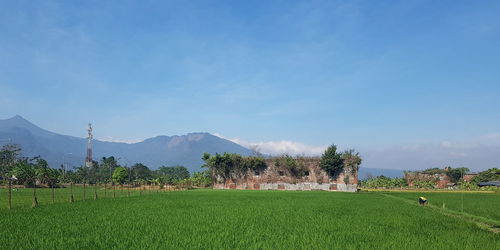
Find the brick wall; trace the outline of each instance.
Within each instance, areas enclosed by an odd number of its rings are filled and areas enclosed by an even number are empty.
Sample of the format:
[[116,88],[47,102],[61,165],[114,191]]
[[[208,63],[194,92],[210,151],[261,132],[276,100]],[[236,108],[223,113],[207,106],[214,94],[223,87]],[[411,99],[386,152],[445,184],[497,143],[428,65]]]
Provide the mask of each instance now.
[[241,177],[229,179],[224,181],[219,178],[214,177],[213,187],[217,189],[244,189],[267,190],[314,190],[337,191],[356,191],[358,182],[357,173],[347,173],[350,182],[346,184],[344,181],[346,173],[342,172],[334,179],[329,177],[328,174],[319,167],[320,158],[312,157],[301,157],[296,159],[301,164],[307,169],[307,175],[297,177],[293,176],[284,169],[276,166],[276,158],[270,158],[266,159],[267,169],[261,172],[249,171]]

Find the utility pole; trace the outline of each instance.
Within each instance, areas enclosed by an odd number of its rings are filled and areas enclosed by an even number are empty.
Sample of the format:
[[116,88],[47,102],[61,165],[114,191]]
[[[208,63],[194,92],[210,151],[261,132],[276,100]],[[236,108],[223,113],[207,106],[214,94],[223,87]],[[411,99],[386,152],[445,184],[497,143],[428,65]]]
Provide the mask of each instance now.
[[[461,210],[463,213],[464,209],[464,204],[463,195],[463,191],[462,189],[461,196]],[[462,167],[462,184],[464,181],[464,170]]]

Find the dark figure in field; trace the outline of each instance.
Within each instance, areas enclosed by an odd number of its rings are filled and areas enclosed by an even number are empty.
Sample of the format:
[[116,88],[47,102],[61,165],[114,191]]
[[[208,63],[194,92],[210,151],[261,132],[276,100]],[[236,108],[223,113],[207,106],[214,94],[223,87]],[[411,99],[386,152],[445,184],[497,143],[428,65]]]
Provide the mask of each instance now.
[[424,197],[419,197],[418,202],[419,200],[419,204],[423,206],[427,205],[427,201],[428,202],[426,198]]

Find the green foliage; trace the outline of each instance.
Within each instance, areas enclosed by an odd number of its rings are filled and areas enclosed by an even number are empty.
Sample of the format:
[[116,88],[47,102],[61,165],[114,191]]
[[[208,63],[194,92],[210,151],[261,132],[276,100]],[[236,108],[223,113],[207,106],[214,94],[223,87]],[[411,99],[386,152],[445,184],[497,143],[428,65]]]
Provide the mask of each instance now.
[[407,183],[405,179],[403,178],[390,178],[382,175],[377,177],[366,180],[361,181],[360,184],[362,187],[371,188],[399,188],[406,187]]
[[287,171],[291,176],[300,177],[304,176],[305,174],[308,170],[303,164],[296,159],[288,155],[283,155],[277,158],[276,157],[275,165],[278,169],[282,169]]
[[102,157],[100,162],[97,164],[93,164],[91,172],[89,174],[90,176],[95,175],[95,177],[93,178],[96,183],[106,183],[111,181],[112,175],[116,168],[121,167],[118,163],[116,158],[112,156],[108,157]]
[[415,173],[429,174],[431,175],[438,174],[442,174],[446,172],[444,169],[436,168],[431,168],[421,171],[416,171]]
[[130,179],[137,181],[140,180],[147,180],[152,178],[153,176],[153,174],[151,170],[146,166],[141,163],[137,163],[133,165],[130,170],[131,174]]
[[458,168],[453,168],[449,167],[447,172],[446,173],[450,178],[451,181],[455,183],[458,183],[462,178],[462,176],[470,171],[469,169],[464,167]]
[[17,183],[23,184],[27,187],[34,187],[37,181],[50,187],[55,187],[59,181],[60,176],[58,171],[49,167],[47,161],[46,161],[40,157],[35,157],[30,159],[26,158],[18,161],[15,166],[10,173],[15,177]]
[[267,167],[265,160],[260,156],[250,156],[246,157],[243,157],[243,159],[244,169],[248,169],[254,171],[263,171],[268,168]]
[[206,163],[201,167],[205,167],[211,170],[213,175],[226,180],[238,176],[242,176],[246,174],[249,170],[261,171],[266,169],[267,167],[263,158],[258,156],[244,157],[238,154],[228,153],[221,154],[223,155],[217,153],[213,156],[205,152],[202,158]]
[[335,177],[339,174],[345,169],[352,174],[358,171],[360,165],[362,160],[358,152],[355,152],[353,149],[342,152],[344,153],[337,152],[337,145],[331,145],[324,152],[320,161],[320,168],[327,172],[331,177]]
[[128,172],[126,168],[122,167],[117,167],[114,172],[112,176],[113,182],[116,183],[120,184],[124,184],[127,179],[128,175]]
[[477,189],[479,188],[476,183],[471,182],[467,182],[461,181],[457,184],[459,185],[460,189],[469,190]]
[[198,172],[194,172],[192,177],[190,178],[193,185],[197,187],[208,187],[212,184],[212,180],[210,171],[209,170],[205,170],[205,171]]
[[17,162],[21,160],[20,155],[21,157],[21,149],[19,145],[11,144],[7,144],[2,146],[0,150],[0,177],[7,177],[12,170],[16,164]]
[[57,170],[50,168],[45,160],[41,159],[37,159],[37,162],[35,166],[35,173],[37,178],[41,183],[45,184],[50,187],[56,187],[58,182],[59,182],[60,174]]
[[12,171],[12,174],[16,180],[16,182],[22,184],[26,187],[31,187],[35,186],[37,176],[36,173],[35,169],[32,163],[26,158],[17,162]]
[[436,184],[437,184],[437,180],[414,180],[413,183],[416,188],[431,189],[435,188]]
[[350,149],[343,152],[341,156],[343,163],[344,168],[348,168],[351,173],[352,174],[358,171],[359,169],[359,167],[362,162],[362,160],[359,154],[359,152],[355,152],[354,149]]
[[167,184],[172,185],[182,180],[187,179],[190,177],[189,171],[183,166],[178,166],[168,167],[162,166],[154,173],[160,178],[161,182]]
[[471,181],[472,182],[478,184],[476,183],[491,181],[495,181],[499,180],[500,182],[500,169],[496,168],[492,168],[481,172],[476,176],[473,177]]
[[332,177],[334,177],[338,175],[342,171],[344,167],[343,163],[342,154],[338,152],[337,151],[337,146],[335,145],[331,145],[324,152],[320,161],[320,168],[324,170],[326,172]]

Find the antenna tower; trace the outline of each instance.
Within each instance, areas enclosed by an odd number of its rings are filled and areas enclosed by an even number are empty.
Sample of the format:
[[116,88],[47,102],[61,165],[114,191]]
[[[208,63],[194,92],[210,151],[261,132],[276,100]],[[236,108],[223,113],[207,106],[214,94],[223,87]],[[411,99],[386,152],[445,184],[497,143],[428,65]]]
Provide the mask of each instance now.
[[85,166],[90,168],[92,165],[93,160],[92,159],[92,141],[93,137],[92,132],[92,125],[90,122],[88,125],[87,149],[87,153],[85,162]]

